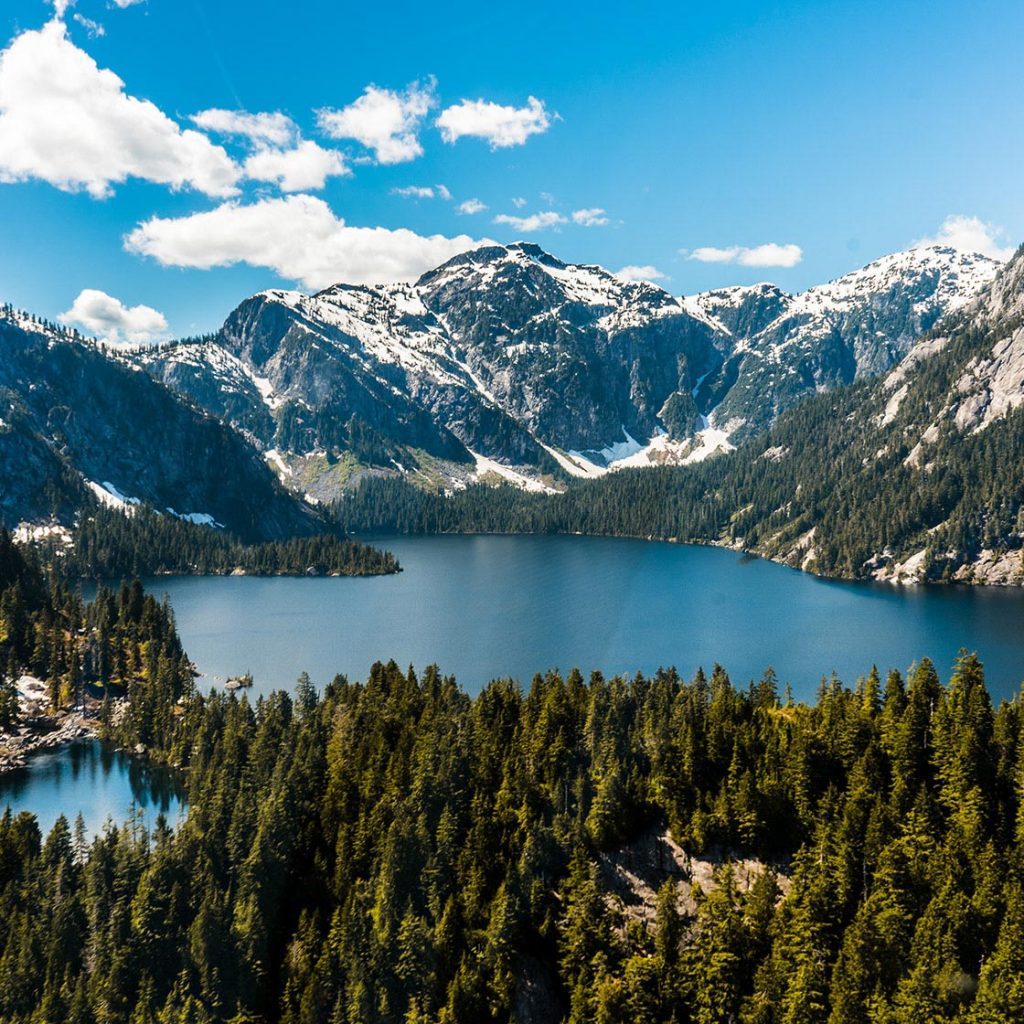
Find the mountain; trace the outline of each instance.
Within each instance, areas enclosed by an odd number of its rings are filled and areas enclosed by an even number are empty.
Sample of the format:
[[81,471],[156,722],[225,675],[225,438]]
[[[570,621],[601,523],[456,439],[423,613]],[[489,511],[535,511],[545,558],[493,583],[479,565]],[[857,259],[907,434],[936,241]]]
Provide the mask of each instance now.
[[139,366],[240,430],[258,447],[288,485],[318,500],[330,500],[365,476],[404,471],[427,486],[505,477],[530,488],[560,486],[570,476],[598,476],[612,467],[698,460],[762,429],[803,396],[889,369],[942,314],[962,306],[995,275],[996,261],[946,248],[914,250],[885,258],[841,279],[794,297],[769,284],[678,298],[649,283],[626,283],[598,266],[566,264],[533,245],[486,246],[457,256],[411,285],[355,286],[340,284],[313,295],[270,290],[242,302],[215,337],[160,347],[135,356]]
[[917,342],[899,364],[883,377],[799,405],[750,445],[729,474],[745,476],[749,495],[761,494],[751,511],[738,512],[729,540],[814,571],[829,574],[912,582],[926,579],[963,582],[1024,583],[1024,475],[1024,247],[978,296]]
[[311,511],[281,487],[262,459],[237,433],[146,375],[112,358],[94,343],[6,306],[0,309],[0,461],[0,522],[11,528],[20,523],[71,522],[84,509],[96,504],[119,505],[140,501],[190,521],[221,524],[245,539],[266,539],[310,533],[315,523]]
[[897,582],[934,581],[1024,585],[1024,247],[977,297],[953,312],[917,342],[890,372],[809,396],[779,416],[766,433],[755,436],[722,457],[687,466],[665,466],[607,474],[602,479],[574,481],[559,494],[535,495],[511,488],[469,488],[447,496],[430,494],[401,480],[367,481],[337,509],[348,528],[413,532],[556,532],[637,536],[716,544],[758,553],[820,575]]
[[523,480],[599,471],[618,455],[640,448],[636,440],[669,430],[682,437],[692,434],[700,415],[691,396],[698,380],[721,364],[719,330],[652,285],[624,283],[600,268],[567,265],[529,244],[482,248],[463,254],[412,284],[371,287],[337,285],[313,296],[270,290],[241,303],[214,339],[162,348],[139,357],[148,371],[248,434],[287,478],[320,497],[331,496],[367,466],[415,471],[424,477],[459,480],[484,471]]
[[730,339],[721,371],[704,382],[697,400],[712,407],[711,422],[726,428],[733,442],[758,434],[803,396],[883,373],[902,360],[918,338],[930,330],[942,316],[962,308],[993,279],[1001,264],[986,256],[935,245],[886,256],[836,280],[793,296],[770,284],[718,290],[692,297],[687,303],[723,327]]

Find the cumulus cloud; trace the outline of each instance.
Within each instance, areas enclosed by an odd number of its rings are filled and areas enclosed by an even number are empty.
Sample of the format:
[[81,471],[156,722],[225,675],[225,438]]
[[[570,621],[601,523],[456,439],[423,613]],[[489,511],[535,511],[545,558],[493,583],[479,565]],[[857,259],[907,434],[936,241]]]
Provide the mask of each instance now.
[[423,150],[418,138],[418,132],[423,119],[434,105],[434,81],[430,80],[425,84],[414,82],[401,92],[368,85],[360,97],[351,104],[341,109],[323,108],[317,112],[318,126],[331,139],[353,139],[374,152],[377,162],[381,164],[396,164],[410,161],[422,155]]
[[520,232],[531,233],[549,228],[555,227],[568,223],[567,218],[555,211],[544,211],[523,217],[506,214],[499,214],[494,219],[494,223],[509,226]]
[[349,175],[351,171],[340,151],[324,148],[315,142],[301,139],[299,128],[291,118],[280,112],[256,112],[212,108],[191,116],[192,123],[207,131],[244,139],[254,151],[243,163],[244,176],[250,180],[275,183],[283,192],[294,192],[322,189],[328,177]]
[[546,132],[550,127],[552,118],[547,111],[543,102],[531,96],[524,107],[505,106],[481,99],[473,101],[464,100],[443,110],[435,122],[445,142],[454,143],[464,137],[475,137],[487,141],[493,149],[522,145],[532,135]]
[[92,58],[68,40],[64,23],[53,19],[41,29],[22,32],[0,55],[0,182],[43,180],[65,191],[85,191],[97,198],[111,194],[113,185],[134,177],[179,188],[188,186],[215,197],[235,195],[240,170],[225,151],[196,130],[184,130],[153,104],[127,94],[123,81],[113,72],[99,68]]
[[579,209],[571,214],[572,220],[575,224],[586,227],[606,226],[609,222],[609,218],[606,215],[606,211],[600,208]]
[[311,289],[320,289],[336,282],[367,283],[414,280],[424,272],[480,243],[467,236],[421,236],[410,230],[347,226],[321,199],[304,194],[258,201],[247,205],[228,201],[211,211],[178,218],[152,218],[135,228],[124,241],[128,251],[154,258],[163,265],[206,269],[242,263],[268,268]]
[[244,164],[245,175],[248,179],[276,183],[283,192],[297,192],[322,189],[328,177],[349,175],[351,171],[347,166],[341,153],[321,147],[315,142],[307,140],[288,150],[274,149],[261,149],[247,158]]
[[652,265],[627,265],[616,272],[615,276],[626,283],[641,282],[647,282],[651,283],[662,280],[666,280],[667,276]]
[[166,337],[168,324],[163,314],[153,308],[143,305],[127,307],[118,299],[100,290],[84,289],[78,296],[70,309],[60,315],[59,319],[63,323],[81,328],[87,333],[112,343],[146,343]]
[[458,204],[456,212],[463,215],[473,215],[481,213],[488,209],[487,205],[477,198],[470,198]]
[[299,137],[298,127],[291,118],[280,112],[264,112],[252,113],[242,110],[211,108],[191,116],[190,120],[205,131],[246,138],[252,145],[286,147]]
[[1004,262],[1014,254],[1014,247],[1007,243],[1006,233],[1004,229],[973,216],[959,215],[952,215],[946,218],[935,235],[917,240],[913,244],[914,249],[938,245],[949,246],[967,252],[977,252]]
[[691,251],[681,250],[681,254],[692,260],[708,263],[736,264],[751,267],[780,267],[789,268],[801,263],[803,253],[801,248],[794,244],[765,243],[754,247],[734,246],[724,248],[712,247],[700,247]]

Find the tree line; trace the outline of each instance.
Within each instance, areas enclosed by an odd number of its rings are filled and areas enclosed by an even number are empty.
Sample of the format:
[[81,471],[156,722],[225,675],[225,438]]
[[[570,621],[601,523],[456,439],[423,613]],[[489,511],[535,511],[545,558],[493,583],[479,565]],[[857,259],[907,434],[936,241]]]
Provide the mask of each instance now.
[[399,563],[392,554],[333,533],[248,544],[222,530],[160,514],[142,505],[126,511],[100,507],[81,520],[71,533],[71,541],[52,536],[37,545],[45,562],[65,579],[91,578],[114,579],[167,574],[211,575],[238,572],[253,575],[338,575],[355,576],[389,574],[400,571]]
[[[922,1021],[991,1022],[1024,1019],[1024,706],[1019,698],[992,708],[978,659],[965,653],[945,687],[927,660],[904,676],[871,672],[851,687],[825,679],[812,706],[780,694],[773,674],[738,688],[719,666],[686,682],[671,670],[629,679],[547,672],[526,687],[498,679],[472,698],[442,673],[375,664],[364,684],[337,677],[320,696],[303,676],[292,695],[280,692],[257,700],[195,693],[165,608],[130,585],[65,623],[127,638],[93,656],[93,673],[134,684],[132,711],[109,730],[120,743],[146,742],[152,757],[181,767],[190,813],[177,829],[113,823],[92,839],[62,818],[46,838],[28,814],[0,819],[0,1019],[13,1023],[138,1024],[586,1021],[689,1022],[700,1024],[916,1024]],[[693,886],[686,872],[666,875],[650,917],[639,917],[609,878],[609,858],[629,859],[652,830],[720,863],[709,885]],[[20,586],[33,616],[56,613],[17,548],[0,546],[5,610]],[[34,629],[6,641],[6,665],[37,656]],[[732,866],[742,856],[760,865],[748,880]]]

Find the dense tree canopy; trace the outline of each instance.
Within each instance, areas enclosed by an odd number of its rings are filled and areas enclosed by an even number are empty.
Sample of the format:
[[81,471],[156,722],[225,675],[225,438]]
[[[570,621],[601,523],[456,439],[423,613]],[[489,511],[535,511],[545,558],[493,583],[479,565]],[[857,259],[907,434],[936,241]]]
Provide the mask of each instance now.
[[41,544],[41,557],[64,578],[118,578],[164,574],[223,574],[237,571],[253,575],[377,575],[397,572],[400,568],[396,559],[389,553],[332,533],[245,545],[231,534],[204,524],[189,522],[139,506],[126,514],[117,509],[100,508],[80,522],[71,535],[70,546],[61,537]]
[[[438,671],[374,664],[364,684],[338,678],[319,696],[308,682],[258,700],[196,693],[168,609],[131,584],[86,606],[44,576],[30,558],[0,534],[0,658],[6,678],[28,667],[50,681],[55,704],[74,699],[73,687],[129,695],[128,711],[103,723],[109,738],[181,769],[191,811],[179,828],[112,823],[96,838],[63,818],[45,838],[30,814],[0,818],[0,1019],[11,1024],[111,1024],[620,1021],[708,1024],[977,1024],[1024,1019],[1024,704],[1017,699],[992,708],[978,659],[963,654],[947,686],[925,660],[904,677],[871,672],[853,687],[824,679],[813,707],[778,694],[774,674],[738,689],[720,668],[686,682],[671,671],[630,679],[539,674],[526,689],[498,679],[472,699]],[[651,836],[660,852],[677,842],[687,856],[643,868]]]

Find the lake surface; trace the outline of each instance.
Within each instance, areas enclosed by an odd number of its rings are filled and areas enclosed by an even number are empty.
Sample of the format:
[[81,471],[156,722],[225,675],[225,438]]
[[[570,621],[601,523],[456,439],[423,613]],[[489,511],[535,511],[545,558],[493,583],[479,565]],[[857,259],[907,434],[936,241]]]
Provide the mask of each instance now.
[[9,806],[14,815],[26,810],[36,815],[44,838],[60,815],[64,815],[73,829],[77,814],[82,813],[89,834],[99,833],[108,818],[118,825],[129,819],[133,811],[139,811],[146,826],[152,828],[161,812],[173,827],[184,812],[183,792],[172,773],[135,757],[109,749],[96,740],[79,740],[52,751],[41,752],[29,758],[28,767],[0,776],[0,814]]
[[339,672],[363,680],[373,661],[391,659],[420,668],[435,662],[472,693],[493,677],[512,676],[527,684],[534,673],[555,667],[632,673],[672,665],[689,677],[697,667],[722,663],[737,683],[745,683],[771,665],[796,696],[811,699],[822,676],[834,671],[849,684],[872,667],[904,669],[927,654],[946,678],[961,645],[980,652],[994,696],[1016,693],[1024,676],[1024,591],[999,588],[898,588],[890,585],[825,581],[773,563],[722,549],[620,539],[544,536],[445,536],[386,539],[405,571],[397,576],[368,578],[162,578],[146,581],[153,593],[170,595],[186,650],[213,685],[248,670],[255,676],[254,693],[290,687],[303,669],[321,686]]

